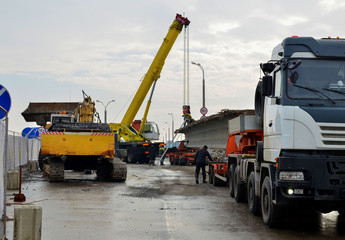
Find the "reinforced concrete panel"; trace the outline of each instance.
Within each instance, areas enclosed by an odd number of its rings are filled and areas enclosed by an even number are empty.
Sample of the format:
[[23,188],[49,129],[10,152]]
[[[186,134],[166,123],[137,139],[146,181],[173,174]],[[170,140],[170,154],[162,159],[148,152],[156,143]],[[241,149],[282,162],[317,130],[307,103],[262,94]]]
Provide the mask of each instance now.
[[199,148],[206,145],[210,148],[225,149],[226,147],[228,136],[228,119],[218,119],[216,120],[210,121],[203,123],[197,125],[192,128],[186,129],[184,133],[185,135],[185,139],[188,140],[187,147],[197,147]]

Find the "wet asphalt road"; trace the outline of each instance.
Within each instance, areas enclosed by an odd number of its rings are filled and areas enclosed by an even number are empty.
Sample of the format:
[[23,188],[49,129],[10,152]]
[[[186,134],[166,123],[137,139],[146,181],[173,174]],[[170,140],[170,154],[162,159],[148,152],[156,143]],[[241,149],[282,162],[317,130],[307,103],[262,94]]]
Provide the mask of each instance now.
[[[227,187],[215,187],[209,184],[194,184],[194,166],[169,166],[128,165],[128,174],[127,181],[123,183],[112,183],[95,181],[95,174],[87,175],[80,173],[66,171],[66,181],[61,183],[50,183],[45,181],[40,172],[36,173],[24,174],[23,193],[27,196],[27,201],[42,206],[43,213],[42,240],[96,239],[248,239],[345,239],[345,219],[339,218],[337,212],[326,214],[305,214],[293,216],[287,220],[287,224],[281,229],[270,229],[263,224],[260,217],[256,217],[250,214],[246,204],[236,203],[234,199],[230,198]],[[7,238],[12,240],[13,222],[9,221],[7,229]],[[9,216],[13,216],[13,206],[9,206],[7,211]]]

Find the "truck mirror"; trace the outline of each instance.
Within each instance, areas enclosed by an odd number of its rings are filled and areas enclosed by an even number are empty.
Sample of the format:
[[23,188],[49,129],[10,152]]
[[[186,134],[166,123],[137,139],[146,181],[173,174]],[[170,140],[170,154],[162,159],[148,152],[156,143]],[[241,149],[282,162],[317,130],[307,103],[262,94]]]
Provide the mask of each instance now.
[[272,95],[272,76],[263,76],[262,79],[262,87],[261,92],[263,96],[268,96]]
[[275,68],[275,64],[271,63],[261,63],[260,66],[264,74],[267,75],[271,73],[274,69]]

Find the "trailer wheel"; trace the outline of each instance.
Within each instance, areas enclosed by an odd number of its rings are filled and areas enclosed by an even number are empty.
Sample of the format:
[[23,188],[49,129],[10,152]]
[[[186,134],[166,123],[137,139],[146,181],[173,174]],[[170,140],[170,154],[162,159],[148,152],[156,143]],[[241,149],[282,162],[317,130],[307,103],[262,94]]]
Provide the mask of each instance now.
[[181,166],[185,166],[187,162],[187,159],[183,157],[184,158],[180,158],[179,161],[179,165]]
[[229,189],[230,197],[234,198],[235,194],[234,196],[234,175],[235,169],[234,171],[235,167],[234,164],[231,164],[228,172],[229,185]]
[[240,182],[239,171],[239,166],[237,166],[235,170],[234,177],[234,194],[236,202],[245,202],[246,194],[245,184]]
[[213,184],[213,181],[214,169],[211,165],[209,168],[209,183],[212,184]]
[[219,186],[223,184],[223,183],[220,179],[216,177],[214,171],[213,173],[213,186]]
[[262,185],[261,194],[261,205],[262,219],[264,223],[270,227],[276,227],[282,224],[282,220],[285,219],[285,212],[283,207],[275,205],[272,201],[271,182],[268,176],[266,176]]
[[248,179],[247,187],[247,191],[248,207],[251,213],[254,215],[258,216],[260,213],[260,199],[259,197],[255,195],[255,173],[253,172],[251,172]]

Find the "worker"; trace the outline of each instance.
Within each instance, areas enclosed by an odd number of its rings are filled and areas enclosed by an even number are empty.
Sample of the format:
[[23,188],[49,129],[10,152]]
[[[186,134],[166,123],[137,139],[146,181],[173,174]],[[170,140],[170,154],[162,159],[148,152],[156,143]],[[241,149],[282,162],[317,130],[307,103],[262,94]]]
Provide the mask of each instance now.
[[163,154],[165,150],[164,146],[162,143],[159,148],[159,156],[160,158]]
[[212,161],[212,157],[211,156],[207,150],[208,147],[205,145],[200,149],[196,152],[194,159],[196,165],[195,176],[196,184],[200,183],[199,182],[199,175],[200,169],[201,167],[203,178],[203,183],[206,183],[206,174],[205,170],[206,162],[206,157],[211,161]]
[[186,125],[191,123],[195,121],[192,117],[190,112],[188,109],[184,114],[183,116],[184,120],[183,126],[187,126]]

